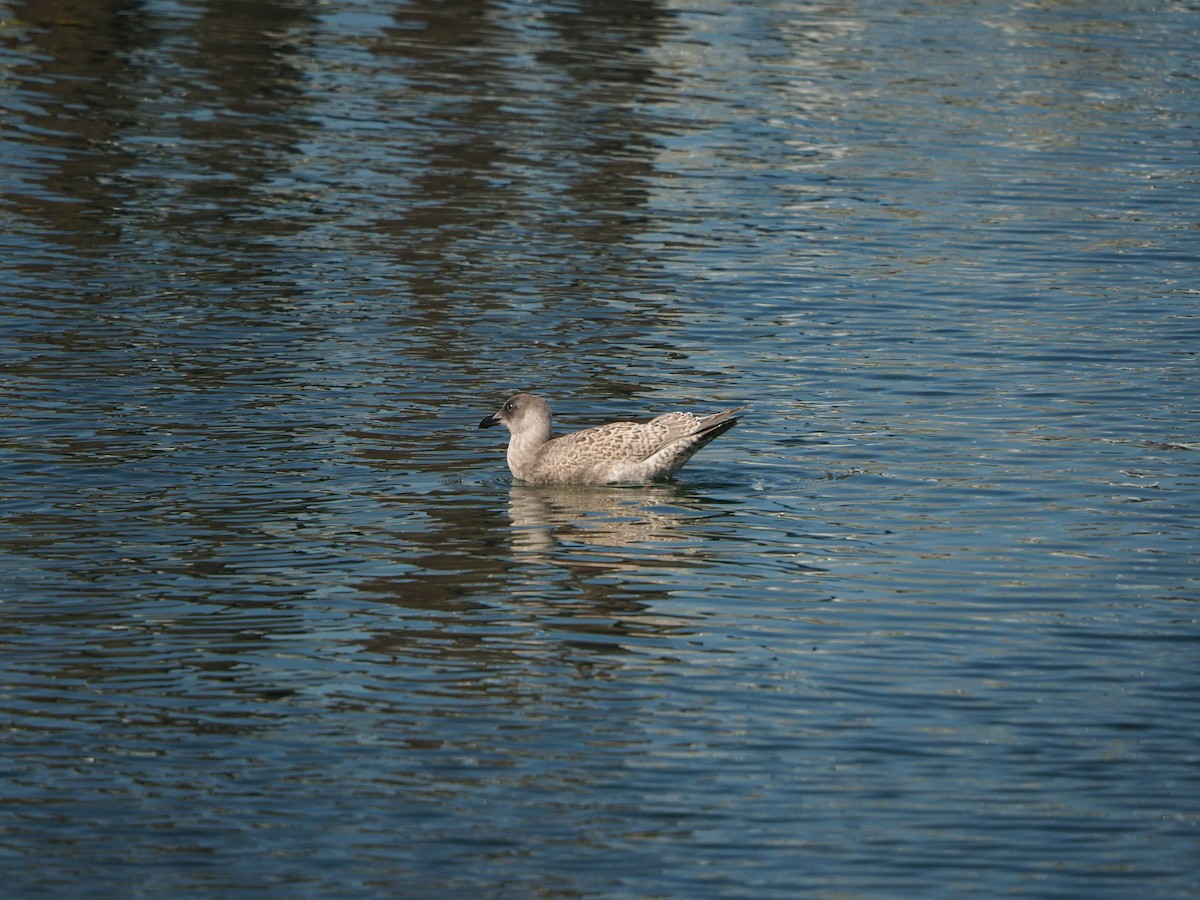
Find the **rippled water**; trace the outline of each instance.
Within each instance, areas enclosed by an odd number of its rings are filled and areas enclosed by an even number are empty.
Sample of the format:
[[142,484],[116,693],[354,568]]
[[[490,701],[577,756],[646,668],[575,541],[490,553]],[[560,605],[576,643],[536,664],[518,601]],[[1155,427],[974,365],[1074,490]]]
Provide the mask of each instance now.
[[[0,388],[0,723],[0,865],[11,896],[795,897],[1180,897],[1200,894],[1200,594],[1198,412],[1200,9],[1174,2],[800,3],[180,2],[21,2],[0,5]],[[749,419],[698,455],[671,485],[569,490],[512,485],[499,434],[474,425],[517,387],[545,392],[565,429],[621,418],[752,403]]]

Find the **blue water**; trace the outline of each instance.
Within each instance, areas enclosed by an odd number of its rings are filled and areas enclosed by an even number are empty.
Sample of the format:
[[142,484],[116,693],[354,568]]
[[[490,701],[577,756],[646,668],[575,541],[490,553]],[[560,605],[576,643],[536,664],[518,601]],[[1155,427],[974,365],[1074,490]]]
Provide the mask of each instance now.
[[[1200,895],[1200,377],[1200,158],[1200,8],[1163,2],[908,4],[324,2],[47,4],[0,4],[0,225],[0,894],[16,897],[1190,897]],[[516,388],[544,393],[564,430],[683,408],[701,412],[750,403],[751,413],[666,485],[556,490],[512,484],[500,434],[475,425]]]

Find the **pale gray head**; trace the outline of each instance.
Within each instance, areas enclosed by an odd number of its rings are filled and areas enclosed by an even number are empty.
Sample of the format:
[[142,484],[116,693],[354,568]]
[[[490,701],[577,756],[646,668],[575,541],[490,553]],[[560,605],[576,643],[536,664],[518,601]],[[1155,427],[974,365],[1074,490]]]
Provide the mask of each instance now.
[[510,397],[497,412],[481,420],[479,427],[486,428],[501,424],[515,435],[526,435],[543,440],[548,440],[551,426],[551,411],[549,405],[540,397],[527,393],[519,393]]

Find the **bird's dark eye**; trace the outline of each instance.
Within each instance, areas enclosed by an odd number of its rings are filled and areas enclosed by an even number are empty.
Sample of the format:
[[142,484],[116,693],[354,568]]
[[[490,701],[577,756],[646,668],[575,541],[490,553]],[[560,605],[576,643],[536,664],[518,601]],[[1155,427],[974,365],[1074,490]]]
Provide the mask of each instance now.
[[515,404],[511,401],[505,404],[505,412],[512,412],[515,408]]

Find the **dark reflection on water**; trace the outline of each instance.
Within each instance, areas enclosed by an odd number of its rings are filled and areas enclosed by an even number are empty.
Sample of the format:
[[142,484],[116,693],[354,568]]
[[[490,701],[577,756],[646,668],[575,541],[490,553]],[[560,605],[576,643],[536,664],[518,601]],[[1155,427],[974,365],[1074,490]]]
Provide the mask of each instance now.
[[[0,621],[4,888],[15,895],[644,896],[1189,896],[1195,894],[1197,663],[1196,94],[1199,15],[1187,6],[1143,3],[930,5],[757,3],[89,3],[25,0],[0,11]],[[544,390],[565,426],[750,402],[752,415],[690,463],[677,483],[622,489],[552,490],[510,484],[499,440],[473,425],[514,387]]]

